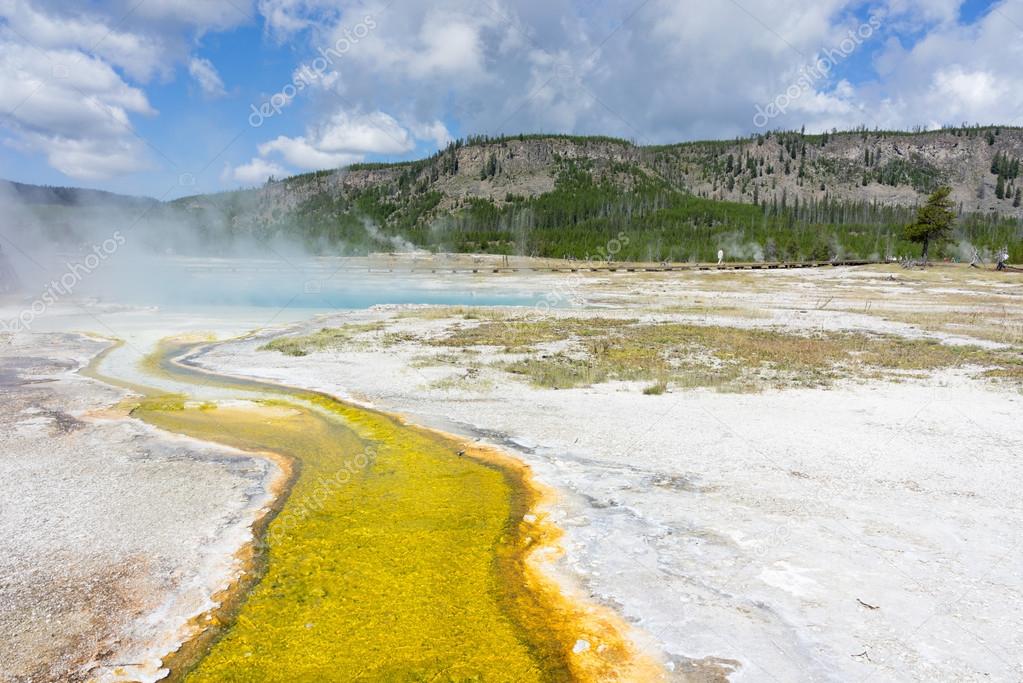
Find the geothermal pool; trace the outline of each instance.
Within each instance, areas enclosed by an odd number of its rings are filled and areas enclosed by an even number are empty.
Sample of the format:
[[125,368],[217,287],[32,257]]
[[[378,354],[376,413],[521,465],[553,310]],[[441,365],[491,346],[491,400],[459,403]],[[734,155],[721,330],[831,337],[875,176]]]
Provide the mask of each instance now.
[[[320,394],[242,378],[215,375],[188,364],[212,338],[228,338],[344,310],[391,304],[416,304],[529,306],[538,299],[533,291],[508,291],[477,278],[454,279],[438,287],[437,280],[369,273],[333,273],[330,263],[296,272],[268,269],[264,263],[190,262],[189,274],[176,289],[160,284],[169,274],[159,267],[136,288],[65,304],[32,321],[35,331],[75,331],[105,338],[115,344],[83,372],[97,380],[129,390],[142,398],[125,400],[131,416],[163,430],[274,459],[285,475],[273,507],[255,524],[253,545],[244,553],[245,573],[217,602],[220,606],[193,623],[193,638],[165,662],[174,680],[223,681],[388,678],[395,676],[499,677],[520,680],[595,680],[612,657],[619,672],[636,656],[610,619],[569,601],[529,560],[531,554],[555,543],[559,533],[533,508],[544,496],[525,467],[503,454]],[[581,634],[604,644],[600,653],[573,652]]]

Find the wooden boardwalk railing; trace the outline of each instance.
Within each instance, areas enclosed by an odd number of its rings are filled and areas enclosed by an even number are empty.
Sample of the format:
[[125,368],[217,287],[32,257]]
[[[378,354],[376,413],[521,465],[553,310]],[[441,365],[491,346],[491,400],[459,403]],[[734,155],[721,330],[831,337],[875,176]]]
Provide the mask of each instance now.
[[840,260],[834,261],[788,262],[753,262],[714,264],[666,264],[662,265],[615,263],[605,265],[583,264],[576,265],[570,262],[547,266],[499,266],[482,264],[469,266],[465,265],[455,265],[448,267],[436,265],[422,266],[410,265],[406,267],[398,266],[371,266],[344,268],[340,270],[380,273],[404,272],[413,273],[463,273],[467,274],[490,273],[517,273],[521,272],[548,273],[620,273],[710,271],[761,270],[856,266],[883,264],[883,261],[863,260]]

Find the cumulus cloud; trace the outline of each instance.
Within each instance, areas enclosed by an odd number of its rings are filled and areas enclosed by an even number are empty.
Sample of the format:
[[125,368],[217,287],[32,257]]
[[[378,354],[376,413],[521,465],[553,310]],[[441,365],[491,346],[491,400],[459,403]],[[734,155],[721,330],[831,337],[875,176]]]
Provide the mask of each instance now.
[[367,154],[402,154],[412,151],[416,145],[413,135],[388,114],[379,111],[363,114],[338,111],[320,124],[310,127],[305,136],[293,137],[281,136],[258,147],[262,156],[278,153],[290,164],[307,170],[328,168],[348,165],[363,160]]
[[[1003,16],[1010,4],[1002,0],[975,26],[959,22],[960,0],[883,0],[867,5],[847,0],[747,0],[742,3],[702,3],[697,7],[672,0],[654,0],[641,4],[619,0],[585,7],[570,0],[473,1],[441,0],[432,3],[363,1],[349,4],[343,12],[333,12],[318,0],[261,0],[267,22],[285,30],[307,31],[312,46],[331,45],[366,16],[373,16],[377,28],[344,55],[338,68],[344,86],[309,92],[320,109],[339,105],[401,112],[413,106],[412,116],[423,121],[455,119],[462,133],[540,131],[614,134],[650,143],[699,138],[753,133],[755,110],[783,92],[826,51],[837,49],[872,16],[878,23],[833,72],[815,82],[773,126],[817,130],[858,125],[907,127],[930,121],[1014,120],[1015,95],[984,92],[1002,100],[994,110],[971,104],[972,94],[955,86],[954,65],[965,74],[997,75],[1006,91],[1023,92],[1016,75],[1003,67],[1019,60],[1018,29]],[[904,49],[901,40],[914,41]]]
[[227,182],[234,181],[248,185],[256,185],[264,183],[271,176],[280,178],[291,174],[285,168],[275,163],[256,157],[248,163],[233,168],[226,166],[220,180]]
[[441,148],[446,146],[453,141],[453,137],[443,122],[435,120],[431,123],[415,123],[411,126],[411,130],[414,136],[420,140],[429,140],[433,142],[436,147]]
[[877,79],[856,85],[854,98],[875,108],[884,125],[900,128],[925,123],[934,126],[964,122],[1018,124],[1023,106],[1023,74],[1005,68],[1005,64],[1018,64],[1023,57],[1023,46],[1019,42],[1020,28],[1007,19],[1008,3],[1000,3],[971,26],[948,20],[934,28],[908,49],[898,37],[889,37],[875,58]]
[[208,59],[196,57],[194,57],[189,60],[188,69],[190,74],[207,96],[214,97],[223,97],[226,93],[223,81],[213,64]]
[[274,153],[279,153],[287,163],[304,170],[317,170],[338,167],[358,162],[364,158],[363,154],[341,151],[329,151],[320,147],[318,141],[308,139],[303,136],[293,137],[280,136],[273,140],[262,144],[258,147],[260,155],[267,156]]
[[0,0],[0,89],[10,112],[0,123],[9,134],[3,143],[25,154],[40,154],[55,169],[75,179],[103,179],[151,168],[151,146],[140,137],[131,119],[136,116],[156,116],[143,87],[155,80],[168,81],[174,77],[176,64],[183,62],[204,93],[213,96],[225,95],[223,83],[210,61],[187,55],[199,36],[208,31],[236,26],[253,18],[253,0],[145,0],[99,0],[87,3],[69,3],[52,0]]
[[26,0],[0,0],[0,16],[9,24],[8,39],[23,41],[30,46],[45,49],[73,48],[93,52],[99,57],[120,68],[131,77],[145,82],[157,72],[168,70],[163,58],[164,47],[158,37],[148,37],[120,30],[99,18],[82,15],[65,16],[45,13],[36,9]]
[[318,39],[333,44],[349,36],[354,25],[371,16],[375,27],[371,33],[357,42],[345,57],[350,62],[367,71],[373,71],[390,80],[411,79],[423,84],[441,79],[459,78],[458,88],[488,79],[489,62],[496,56],[507,36],[516,30],[503,13],[497,13],[489,3],[477,3],[466,0],[447,0],[443,2],[425,4],[409,3],[399,9],[394,5],[367,1],[352,7],[336,24],[319,34]]
[[360,153],[399,154],[411,151],[415,146],[412,136],[390,115],[379,111],[366,114],[351,114],[341,110],[315,129],[319,147],[329,150]]
[[[0,42],[0,92],[4,92],[12,107],[5,124],[15,134],[11,143],[20,149],[41,152],[53,167],[71,177],[82,179],[98,179],[145,168],[144,149],[134,134],[128,113],[155,115],[143,91],[129,85],[103,60],[72,50],[40,50],[9,42]],[[60,71],[53,70],[52,64],[60,65]]]
[[59,135],[30,132],[21,137],[21,143],[35,151],[43,153],[49,164],[71,178],[87,181],[104,180],[112,177],[146,169],[150,166],[145,160],[144,147],[140,141],[128,138],[105,140],[85,138],[72,138]]
[[745,0],[741,3],[680,3],[675,0],[580,2],[576,0],[437,0],[428,4],[411,0],[144,0],[96,0],[76,6],[56,0],[0,0],[0,85],[17,110],[0,124],[13,131],[8,143],[40,152],[59,167],[81,175],[93,150],[110,149],[112,162],[91,164],[105,174],[132,167],[129,155],[141,151],[131,119],[154,114],[142,87],[183,73],[182,64],[207,95],[224,96],[225,87],[213,64],[195,55],[203,34],[261,20],[266,48],[294,47],[294,70],[319,58],[327,66],[288,110],[273,138],[256,146],[262,168],[243,163],[247,179],[260,174],[275,159],[292,168],[329,168],[376,156],[409,156],[426,146],[443,147],[454,134],[540,132],[616,135],[647,143],[750,134],[757,110],[785,92],[823,54],[840,47],[871,16],[880,23],[832,72],[812,82],[770,126],[816,130],[860,125],[895,127],[968,121],[1017,123],[1023,106],[1023,76],[1010,68],[1023,58],[1019,29],[1023,16],[1017,0],[998,0],[968,24],[961,18],[962,0],[820,0]]
[[257,178],[265,179],[269,175],[283,176],[286,171],[269,158],[276,156],[292,167],[303,170],[321,170],[342,167],[363,161],[371,154],[386,155],[404,155],[417,148],[417,141],[427,141],[439,146],[446,145],[453,137],[440,120],[425,123],[414,121],[405,126],[392,116],[382,111],[364,113],[339,110],[319,123],[308,128],[305,135],[292,137],[281,136],[258,145],[259,156],[248,163],[229,170],[222,176],[222,180],[252,183]]

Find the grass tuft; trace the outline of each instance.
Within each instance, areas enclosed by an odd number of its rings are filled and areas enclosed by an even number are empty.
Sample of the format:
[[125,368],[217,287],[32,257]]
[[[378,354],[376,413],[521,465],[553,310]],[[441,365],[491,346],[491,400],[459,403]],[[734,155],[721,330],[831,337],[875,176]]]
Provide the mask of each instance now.
[[257,349],[259,351],[275,351],[293,357],[301,357],[306,356],[313,352],[342,349],[360,334],[378,331],[383,329],[383,323],[375,322],[371,323],[347,325],[340,328],[324,328],[310,335],[284,337],[272,340]]
[[644,388],[642,393],[645,395],[663,395],[667,390],[668,386],[666,381],[661,380],[656,382],[653,384]]

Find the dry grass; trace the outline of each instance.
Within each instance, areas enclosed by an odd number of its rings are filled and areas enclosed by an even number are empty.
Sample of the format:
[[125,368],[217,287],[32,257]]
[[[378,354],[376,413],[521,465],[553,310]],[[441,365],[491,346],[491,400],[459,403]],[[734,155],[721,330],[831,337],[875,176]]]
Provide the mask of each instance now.
[[350,344],[358,335],[379,331],[384,328],[383,323],[376,322],[372,323],[347,325],[340,328],[324,328],[310,335],[285,337],[275,339],[258,348],[259,351],[275,351],[294,357],[301,357],[313,352],[332,350],[338,350]]
[[913,325],[927,331],[971,337],[1010,345],[1023,346],[1023,312],[989,308],[982,309],[919,312],[893,311],[878,311],[876,315],[889,320]]
[[507,352],[521,351],[542,343],[554,342],[572,338],[601,336],[612,330],[622,328],[635,323],[634,320],[614,318],[586,318],[567,317],[563,318],[546,318],[538,320],[523,320],[509,319],[488,321],[477,325],[455,327],[447,336],[433,341],[434,345],[456,347],[490,346],[503,348]]
[[469,320],[494,320],[504,318],[501,312],[478,307],[456,306],[424,306],[415,309],[403,311],[396,315],[395,319],[437,320],[455,318],[461,318]]
[[[495,364],[499,367],[544,388],[572,388],[612,381],[656,382],[650,389],[710,387],[720,391],[754,391],[766,387],[826,386],[841,378],[895,377],[949,368],[970,366],[988,369],[989,376],[1018,381],[1023,370],[1023,360],[1016,354],[973,347],[953,347],[933,341],[861,333],[799,334],[769,330],[671,323],[641,324],[631,319],[567,317],[532,321],[489,322],[470,327],[456,327],[446,336],[429,342],[444,347],[495,347],[511,353],[528,353],[526,357]],[[546,353],[538,346],[562,341],[564,349]]]
[[667,391],[668,385],[666,380],[660,380],[646,387],[642,390],[644,395],[662,395]]
[[772,317],[769,311],[748,308],[732,305],[716,305],[712,302],[697,299],[690,304],[671,304],[657,307],[656,312],[664,314],[689,315],[701,315],[753,319],[767,319]]

